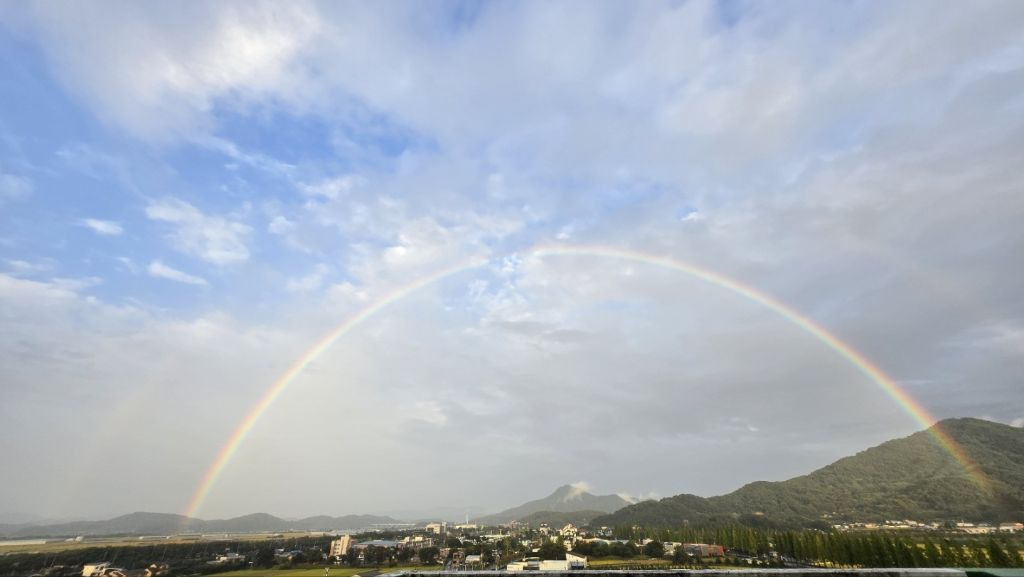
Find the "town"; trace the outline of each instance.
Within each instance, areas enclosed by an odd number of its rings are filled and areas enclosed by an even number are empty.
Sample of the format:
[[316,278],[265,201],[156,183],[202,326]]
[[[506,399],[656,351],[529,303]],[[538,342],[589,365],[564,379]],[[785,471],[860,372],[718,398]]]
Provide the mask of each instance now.
[[[581,570],[719,569],[905,567],[1024,567],[1024,525],[1015,522],[992,525],[965,523],[925,523],[902,520],[879,523],[852,523],[833,526],[830,531],[775,531],[736,526],[717,528],[646,529],[642,527],[579,527],[569,522],[561,527],[512,522],[494,526],[439,522],[345,532],[338,531],[265,534],[188,534],[134,537],[89,547],[91,540],[80,536],[48,545],[69,547],[46,554],[28,551],[0,552],[0,574],[52,577],[160,577],[214,574],[263,575],[253,570],[319,570],[327,577],[347,577],[371,571],[452,571],[563,572]],[[18,568],[32,567],[30,573],[19,573]]]

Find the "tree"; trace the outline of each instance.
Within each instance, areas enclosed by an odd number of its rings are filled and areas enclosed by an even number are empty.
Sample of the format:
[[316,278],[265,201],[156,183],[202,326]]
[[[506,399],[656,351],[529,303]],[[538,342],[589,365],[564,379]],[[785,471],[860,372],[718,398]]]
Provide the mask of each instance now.
[[419,550],[418,555],[420,562],[424,564],[433,564],[440,552],[439,548],[434,546],[426,547]]
[[989,539],[987,546],[989,560],[993,567],[1013,567],[1015,564],[1008,554],[1004,550],[996,541],[995,539]]
[[663,557],[665,553],[664,546],[660,541],[652,541],[643,546],[643,551],[644,555],[654,558],[658,558]]
[[541,545],[539,549],[538,556],[543,560],[565,560],[565,547],[557,543],[548,541]]
[[270,567],[274,565],[275,558],[273,549],[268,547],[265,547],[258,549],[254,559],[254,565],[257,567]]

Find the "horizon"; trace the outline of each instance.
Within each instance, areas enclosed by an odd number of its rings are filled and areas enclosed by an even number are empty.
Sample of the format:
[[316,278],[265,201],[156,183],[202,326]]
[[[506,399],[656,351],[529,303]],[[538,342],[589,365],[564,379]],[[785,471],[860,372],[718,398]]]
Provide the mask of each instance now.
[[[508,4],[485,2],[340,4],[311,2],[0,3],[0,367],[0,435],[6,463],[0,509],[7,517],[109,518],[112,511],[169,511],[206,519],[236,518],[258,507],[298,519],[326,510],[360,514],[452,508],[500,511],[573,480],[622,496],[723,495],[753,480],[786,480],[947,418],[968,417],[1023,427],[1024,235],[1024,3],[1002,0],[939,11],[923,0],[894,4],[693,2]],[[955,441],[934,437],[968,474],[976,469]]]
[[[57,520],[49,519],[20,522],[6,522],[5,518],[11,516],[32,516],[23,512],[0,513],[0,524],[19,525],[35,525],[114,520],[123,517],[140,514],[170,515],[196,521],[226,521],[253,516],[268,515],[284,521],[299,521],[315,517],[388,517],[398,522],[457,521],[464,518],[458,515],[467,515],[469,522],[482,518],[490,517],[524,504],[520,502],[490,510],[476,505],[455,505],[435,504],[421,511],[452,510],[446,514],[420,514],[415,512],[389,511],[342,512],[322,512],[299,516],[261,511],[256,511],[230,517],[212,518],[191,517],[179,512],[142,510],[110,514],[101,518],[81,518]],[[584,480],[560,485],[550,492],[530,498],[526,503],[555,496],[560,490],[567,488],[574,492],[600,497],[617,496],[630,505],[646,501],[655,501],[681,494],[692,494],[682,490],[668,495],[633,495],[618,493],[604,493],[594,488]],[[929,429],[920,429],[904,437],[889,439],[870,447],[866,447],[821,467],[826,467],[844,459],[855,456],[890,442],[929,432]],[[973,417],[949,417],[935,423],[933,427],[949,421],[976,420],[1018,428],[1024,427]],[[729,494],[751,483],[766,481],[765,479],[752,479],[743,482],[731,491],[714,495],[696,495],[703,498],[711,498]],[[795,476],[804,476],[815,471],[805,471]],[[780,479],[767,482],[782,482],[790,479]],[[935,437],[931,436],[932,440],[939,443]],[[575,495],[566,497],[572,499]]]

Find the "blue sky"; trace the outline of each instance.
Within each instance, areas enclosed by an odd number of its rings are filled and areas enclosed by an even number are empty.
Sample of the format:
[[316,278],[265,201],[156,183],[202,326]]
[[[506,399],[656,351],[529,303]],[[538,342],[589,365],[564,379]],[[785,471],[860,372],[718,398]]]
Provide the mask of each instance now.
[[[0,511],[57,517],[102,516],[136,510],[181,511],[220,445],[276,377],[333,326],[409,282],[473,259],[489,261],[417,291],[360,326],[315,363],[260,422],[200,511],[211,518],[261,510],[288,515],[407,511],[422,505],[379,480],[351,479],[340,497],[335,484],[311,480],[294,494],[277,491],[300,466],[314,479],[344,477],[349,460],[377,462],[384,475],[415,467],[432,479],[457,470],[465,482],[424,482],[436,505],[496,510],[581,479],[600,491],[639,495],[718,494],[752,480],[790,477],[920,426],[853,368],[764,307],[654,266],[599,257],[539,257],[530,247],[604,245],[689,262],[755,287],[803,312],[872,359],[937,417],[980,416],[1020,426],[1024,411],[1019,379],[1024,343],[1021,152],[1024,148],[1024,13],[1019,2],[985,2],[978,9],[937,11],[928,3],[458,3],[98,3],[29,2],[0,4],[0,357],[3,368],[2,445],[16,471],[0,501]],[[729,446],[728,456],[697,472],[671,458],[694,445]],[[98,473],[75,474],[93,462],[111,463],[135,489],[117,491]]]

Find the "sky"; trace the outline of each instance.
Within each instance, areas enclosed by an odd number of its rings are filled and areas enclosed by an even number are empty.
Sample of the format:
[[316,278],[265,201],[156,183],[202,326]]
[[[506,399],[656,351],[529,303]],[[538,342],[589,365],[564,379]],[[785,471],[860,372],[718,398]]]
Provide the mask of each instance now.
[[753,480],[784,480],[924,426],[864,373],[812,335],[757,300],[643,258],[609,257],[611,249],[678,262],[734,280],[799,312],[872,361],[934,418],[973,416],[1022,426],[1024,406],[1024,3],[988,1],[968,5],[927,2],[453,2],[325,3],[3,2],[0,6],[0,443],[4,460],[0,517],[103,518],[133,511],[184,512],[221,449],[274,383],[327,334],[353,317],[362,319],[304,367],[253,425],[195,513],[215,519],[261,511],[283,516],[424,511],[439,507],[493,511],[546,495],[563,483],[584,482],[596,493],[652,497],[723,494]]

